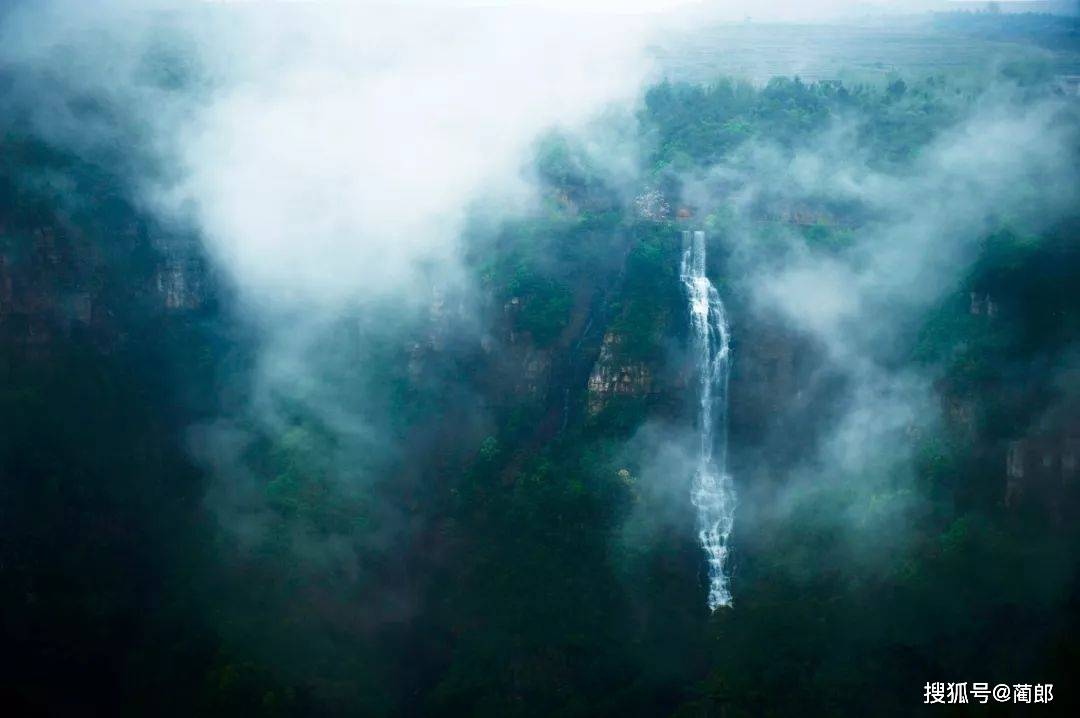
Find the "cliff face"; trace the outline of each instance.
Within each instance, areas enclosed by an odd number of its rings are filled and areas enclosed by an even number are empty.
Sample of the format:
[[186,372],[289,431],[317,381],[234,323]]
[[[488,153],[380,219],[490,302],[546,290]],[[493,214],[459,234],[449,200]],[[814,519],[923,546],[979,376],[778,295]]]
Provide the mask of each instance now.
[[[487,289],[479,325],[484,331],[476,340],[478,356],[477,389],[494,410],[515,412],[508,420],[525,421],[537,445],[581,421],[591,421],[614,404],[613,399],[681,401],[677,334],[686,309],[677,273],[680,246],[678,230],[669,222],[651,221],[615,222],[606,214],[597,219],[536,219],[517,232],[506,231],[496,248],[485,247],[484,285]],[[608,418],[622,422],[621,408]],[[498,252],[505,251],[511,257],[504,260]]]
[[102,351],[110,351],[141,322],[204,309],[215,293],[198,238],[163,230],[129,199],[124,163],[111,154],[87,150],[72,151],[27,135],[17,122],[8,126],[0,141],[0,338],[8,358],[44,358],[56,353],[62,341],[73,338],[89,342]]
[[1080,453],[1080,423],[1051,434],[1037,434],[1009,442],[1006,450],[1005,467],[1006,480],[1004,500],[1005,507],[1014,507],[1024,500],[1030,500],[1042,503],[1057,520],[1061,520],[1065,496],[1076,491]]
[[205,273],[202,263],[195,259],[172,259],[162,261],[157,267],[155,273],[155,287],[161,301],[162,308],[169,311],[196,310],[203,306],[206,300]]
[[511,394],[521,400],[536,401],[542,400],[548,391],[555,348],[538,346],[533,336],[528,333],[516,330],[518,318],[525,306],[524,300],[517,296],[513,296],[503,303],[502,316],[498,326],[499,338],[500,365]]
[[609,331],[604,337],[599,356],[588,379],[586,402],[588,414],[594,416],[600,413],[613,397],[645,398],[654,392],[654,372],[646,362],[627,359],[620,355],[619,348],[624,339],[621,335]]
[[107,317],[101,310],[95,278],[100,270],[100,262],[92,246],[82,241],[79,233],[58,222],[30,227],[17,227],[8,222],[0,222],[0,330],[5,344],[14,356],[47,357],[54,342],[80,329],[105,325]]
[[105,351],[123,336],[126,318],[193,311],[205,306],[211,293],[207,270],[197,246],[163,237],[152,241],[133,224],[129,233],[99,234],[76,227],[60,215],[31,227],[0,221],[0,337],[12,355],[39,359],[51,355],[56,343],[78,334],[88,338]]
[[755,329],[739,336],[731,396],[730,410],[733,422],[751,432],[759,435],[774,427],[799,391],[795,370],[796,337],[777,328],[755,327]]

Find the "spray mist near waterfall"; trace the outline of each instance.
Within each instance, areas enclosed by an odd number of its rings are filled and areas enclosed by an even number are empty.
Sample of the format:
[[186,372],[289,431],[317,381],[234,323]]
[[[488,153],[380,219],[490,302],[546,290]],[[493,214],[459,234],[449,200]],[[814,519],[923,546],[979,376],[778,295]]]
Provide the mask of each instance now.
[[728,389],[730,370],[730,335],[723,304],[716,289],[705,274],[706,254],[705,233],[701,231],[683,231],[683,252],[680,275],[688,296],[694,355],[696,359],[699,395],[698,429],[700,444],[692,485],[692,502],[696,509],[699,537],[708,562],[709,590],[707,602],[710,609],[731,605],[732,598],[725,569],[729,540],[733,527],[736,501],[733,480],[726,470]]

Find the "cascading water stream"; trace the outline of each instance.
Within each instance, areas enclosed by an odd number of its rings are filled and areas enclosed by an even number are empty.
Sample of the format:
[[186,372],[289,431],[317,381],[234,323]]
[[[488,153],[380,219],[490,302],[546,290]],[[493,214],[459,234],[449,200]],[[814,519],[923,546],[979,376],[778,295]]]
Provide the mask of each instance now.
[[730,368],[730,336],[722,301],[705,272],[706,245],[704,231],[684,231],[681,279],[687,291],[690,314],[693,348],[696,355],[700,398],[698,421],[700,444],[693,480],[691,498],[697,513],[699,535],[708,563],[709,590],[707,602],[710,609],[731,605],[732,598],[725,569],[729,539],[733,528],[735,504],[734,484],[726,469],[727,435],[727,398]]

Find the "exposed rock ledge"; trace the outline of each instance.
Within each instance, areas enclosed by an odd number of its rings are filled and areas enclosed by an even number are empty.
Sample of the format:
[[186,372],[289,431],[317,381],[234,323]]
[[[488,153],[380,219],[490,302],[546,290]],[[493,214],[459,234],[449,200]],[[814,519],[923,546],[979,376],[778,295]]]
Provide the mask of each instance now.
[[653,375],[649,367],[643,362],[622,360],[618,355],[618,347],[623,339],[618,335],[610,332],[605,335],[598,359],[588,380],[587,408],[590,415],[595,415],[602,411],[610,399],[615,396],[644,397],[651,393],[653,388]]

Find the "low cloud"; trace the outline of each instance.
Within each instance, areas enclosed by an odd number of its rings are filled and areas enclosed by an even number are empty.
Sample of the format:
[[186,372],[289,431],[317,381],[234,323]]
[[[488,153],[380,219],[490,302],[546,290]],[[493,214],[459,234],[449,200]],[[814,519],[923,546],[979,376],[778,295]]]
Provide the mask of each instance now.
[[[787,516],[824,492],[835,491],[852,505],[836,507],[835,522],[865,538],[866,531],[903,530],[898,517],[920,502],[911,491],[917,437],[932,435],[939,427],[940,401],[933,386],[939,367],[914,365],[905,353],[926,311],[962,286],[987,233],[1006,223],[1032,233],[1047,228],[1078,206],[1080,181],[1075,164],[1076,127],[1069,103],[1053,98],[1034,101],[1020,88],[1003,83],[984,93],[952,126],[942,131],[909,161],[893,165],[875,164],[859,140],[859,117],[838,118],[820,134],[790,150],[762,141],[742,145],[729,161],[688,182],[688,194],[697,203],[721,207],[730,221],[724,228],[735,291],[749,301],[749,313],[734,329],[737,339],[752,343],[756,321],[778,322],[822,355],[812,380],[840,381],[817,421],[829,427],[810,454],[789,470],[780,490],[753,485],[740,505],[747,515]],[[846,233],[845,246],[816,249],[797,227],[780,228],[783,249],[761,237],[760,212],[769,210],[821,212],[818,222],[834,223],[828,207],[854,208],[855,224],[832,227]]]

